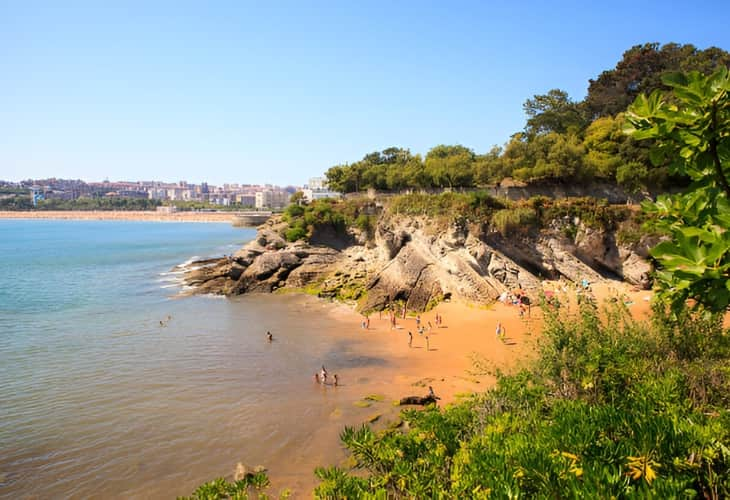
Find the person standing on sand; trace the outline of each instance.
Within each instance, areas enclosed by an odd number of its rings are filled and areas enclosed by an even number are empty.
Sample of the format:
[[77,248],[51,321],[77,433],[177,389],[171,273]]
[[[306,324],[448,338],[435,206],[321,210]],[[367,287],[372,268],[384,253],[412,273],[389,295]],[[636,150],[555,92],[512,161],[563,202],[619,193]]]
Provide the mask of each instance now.
[[495,332],[497,338],[501,338],[504,335],[505,331],[501,323],[501,321],[498,321]]
[[273,340],[273,336],[270,331],[267,331],[267,340],[270,344]]
[[321,383],[324,384],[326,384],[327,380],[327,371],[324,365],[323,364],[321,370],[320,375]]
[[430,351],[429,338],[429,336],[425,336],[426,343],[427,349],[427,351]]
[[333,386],[337,387],[338,385],[338,376],[339,375],[335,374],[333,376]]
[[366,329],[369,329],[370,324],[370,320],[368,315],[366,315]]
[[318,384],[320,384],[320,380],[319,375],[317,372],[315,372],[313,377],[314,381]]
[[408,342],[408,346],[411,347],[412,345],[412,338],[413,340],[412,332],[408,331],[409,340]]
[[428,397],[434,400],[438,400],[441,399],[437,396],[436,396],[432,386],[429,386],[429,392],[427,397]]

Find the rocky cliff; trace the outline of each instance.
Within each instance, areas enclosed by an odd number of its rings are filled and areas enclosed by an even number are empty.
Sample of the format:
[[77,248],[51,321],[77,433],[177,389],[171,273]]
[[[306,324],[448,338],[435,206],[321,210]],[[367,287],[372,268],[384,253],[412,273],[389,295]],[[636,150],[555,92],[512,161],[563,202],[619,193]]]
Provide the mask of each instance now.
[[521,288],[536,296],[541,279],[565,279],[576,282],[585,279],[594,282],[610,279],[621,280],[648,289],[650,265],[647,259],[648,247],[655,242],[642,239],[631,245],[619,245],[613,233],[589,228],[573,220],[576,235],[567,234],[561,221],[553,221],[547,229],[504,236],[480,225],[464,223],[439,226],[427,218],[381,215],[369,234],[352,227],[338,233],[330,228],[316,230],[308,242],[287,243],[282,235],[287,226],[279,217],[275,217],[259,228],[256,238],[230,257],[193,263],[184,280],[195,292],[231,295],[287,289],[307,291],[325,297],[357,301],[359,309],[365,311],[382,308],[394,301],[404,302],[409,310],[421,311],[441,300],[452,298],[474,303],[487,303],[496,299],[502,292]]

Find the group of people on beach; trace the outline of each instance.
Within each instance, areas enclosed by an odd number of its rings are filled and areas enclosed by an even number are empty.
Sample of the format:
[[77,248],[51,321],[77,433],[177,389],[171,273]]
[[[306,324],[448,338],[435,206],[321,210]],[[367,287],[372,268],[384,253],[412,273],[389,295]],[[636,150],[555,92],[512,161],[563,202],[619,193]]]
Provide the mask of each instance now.
[[[332,383],[328,382],[329,376],[328,372],[323,364],[321,370],[313,375],[313,378],[316,383],[324,385],[331,385],[335,387],[339,385],[338,375],[333,373],[332,378]],[[266,339],[268,343],[272,343],[274,340],[273,334],[268,330],[266,333]]]

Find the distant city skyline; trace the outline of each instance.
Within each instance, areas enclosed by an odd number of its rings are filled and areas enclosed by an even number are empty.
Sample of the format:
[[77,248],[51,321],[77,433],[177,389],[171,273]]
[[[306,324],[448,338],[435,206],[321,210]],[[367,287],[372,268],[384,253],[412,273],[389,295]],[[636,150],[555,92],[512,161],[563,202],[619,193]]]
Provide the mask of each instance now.
[[615,66],[625,49],[647,42],[674,42],[730,49],[730,2],[706,1],[679,9],[660,1],[589,4],[574,2],[465,2],[267,3],[222,1],[202,4],[168,1],[111,3],[82,1],[73,3],[4,1],[0,9],[0,73],[0,178],[10,180],[55,177],[89,182],[152,179],[190,182],[301,185],[336,164],[357,161],[369,152],[399,145],[421,155],[437,144],[462,144],[482,154],[524,127],[523,102],[534,95],[559,87],[579,101],[585,96],[588,80]]
[[10,187],[11,191],[0,194],[0,200],[4,198],[11,200],[11,205],[15,204],[18,196],[23,197],[17,192],[17,188],[26,189],[34,207],[41,201],[52,200],[77,200],[81,198],[108,198],[147,199],[162,202],[201,202],[222,206],[246,206],[261,209],[280,209],[288,205],[293,192],[301,190],[305,200],[310,201],[315,199],[342,196],[327,189],[326,180],[319,177],[309,179],[308,184],[280,186],[271,184],[225,183],[218,185],[206,183],[191,183],[184,180],[169,183],[155,180],[140,180],[87,182],[77,179],[48,178],[44,179],[26,179],[19,181],[10,181],[0,178],[0,189]]

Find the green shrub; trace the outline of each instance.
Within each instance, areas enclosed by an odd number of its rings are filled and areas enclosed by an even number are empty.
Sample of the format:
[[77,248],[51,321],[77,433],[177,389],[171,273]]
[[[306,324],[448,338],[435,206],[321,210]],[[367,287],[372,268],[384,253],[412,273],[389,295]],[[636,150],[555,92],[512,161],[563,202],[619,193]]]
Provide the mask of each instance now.
[[492,217],[491,224],[494,229],[504,236],[508,235],[515,232],[526,233],[538,226],[538,220],[537,215],[534,209],[526,207],[518,207],[520,208],[503,209],[496,212]]
[[300,217],[304,214],[305,210],[301,205],[291,204],[285,208],[283,215],[284,219],[288,221],[294,220],[295,218]]
[[286,241],[293,242],[299,240],[305,240],[308,235],[306,229],[300,225],[297,225],[285,230],[284,234]]

